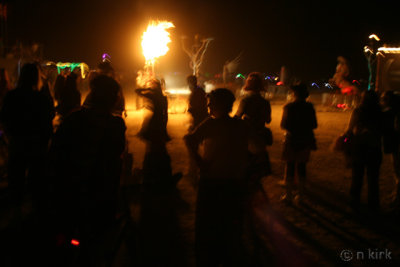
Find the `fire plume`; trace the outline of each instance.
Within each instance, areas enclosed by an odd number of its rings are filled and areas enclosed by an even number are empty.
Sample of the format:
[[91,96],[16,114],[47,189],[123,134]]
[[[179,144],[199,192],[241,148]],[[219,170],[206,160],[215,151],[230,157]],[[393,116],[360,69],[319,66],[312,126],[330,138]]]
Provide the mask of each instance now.
[[169,50],[168,44],[171,43],[170,34],[167,30],[175,27],[172,22],[164,21],[150,21],[146,31],[142,34],[142,44],[143,54],[145,58],[146,62],[146,66],[153,66],[157,58],[166,54]]

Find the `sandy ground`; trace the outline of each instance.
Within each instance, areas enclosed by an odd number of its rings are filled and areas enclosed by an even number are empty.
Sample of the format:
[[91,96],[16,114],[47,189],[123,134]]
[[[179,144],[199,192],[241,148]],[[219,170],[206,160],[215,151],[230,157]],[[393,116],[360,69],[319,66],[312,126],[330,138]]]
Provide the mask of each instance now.
[[[357,215],[353,214],[348,206],[348,195],[351,179],[351,171],[344,167],[344,160],[341,154],[333,152],[330,148],[334,139],[345,130],[350,116],[350,111],[333,110],[316,104],[318,128],[315,132],[317,140],[318,151],[313,152],[308,167],[308,194],[305,202],[301,205],[287,205],[278,201],[284,190],[277,182],[283,177],[284,165],[280,158],[282,149],[283,132],[279,126],[282,113],[282,102],[272,102],[272,121],[270,125],[274,135],[274,144],[268,148],[274,174],[263,179],[263,187],[269,198],[269,205],[262,197],[253,208],[255,233],[256,237],[252,242],[256,242],[261,249],[257,261],[260,266],[273,265],[280,266],[284,265],[295,266],[323,265],[330,266],[342,265],[359,266],[368,266],[397,265],[400,254],[400,232],[399,221],[392,213],[389,206],[394,183],[390,158],[385,154],[381,170],[380,187],[381,200],[383,212],[380,216],[369,214],[365,211]],[[175,206],[174,215],[175,228],[180,249],[168,250],[168,257],[175,263],[170,266],[184,265],[193,266],[194,262],[193,250],[194,244],[194,214],[196,191],[188,177],[185,175],[178,185],[178,195],[184,205]],[[173,140],[168,145],[174,172],[187,173],[189,158],[182,139],[188,127],[189,119],[188,114],[169,114],[168,130]],[[142,121],[142,113],[137,111],[129,111],[126,121],[128,127],[127,134],[130,152],[134,154],[134,168],[140,168],[143,160],[144,144],[135,137]],[[131,214],[133,221],[138,222],[141,215],[140,206],[137,199],[131,195]],[[117,264],[126,265],[130,248],[123,244]],[[151,250],[154,257],[166,257],[155,246]],[[176,246],[177,242],[167,241],[163,246]],[[153,223],[152,227],[160,228],[164,222]],[[366,186],[363,190],[363,202],[366,203]],[[125,181],[131,185],[138,183],[135,179]],[[144,229],[139,222],[138,235]],[[159,237],[151,241],[155,244],[161,241]],[[161,199],[157,207],[164,204]]]
[[[261,194],[256,194],[249,209],[245,242],[253,261],[253,266],[400,266],[400,230],[399,217],[392,212],[389,205],[394,185],[393,173],[390,158],[385,154],[381,170],[380,187],[382,215],[371,215],[365,209],[359,214],[353,214],[348,205],[348,195],[351,179],[351,171],[344,167],[343,155],[331,151],[330,147],[334,139],[345,130],[350,115],[349,111],[330,110],[315,103],[319,125],[316,134],[318,150],[314,152],[308,165],[307,198],[302,205],[288,205],[279,201],[285,189],[277,183],[283,178],[284,164],[281,159],[283,132],[279,127],[283,101],[272,101],[272,121],[270,125],[274,135],[274,144],[268,148],[274,173],[261,181],[269,201]],[[174,192],[162,192],[143,194],[137,176],[129,176],[123,180],[123,191],[128,215],[104,241],[108,249],[107,253],[94,253],[98,266],[106,266],[112,262],[112,266],[195,266],[194,249],[194,233],[196,190],[187,175],[189,159],[182,137],[186,134],[189,124],[189,115],[185,113],[169,115],[168,130],[172,139],[167,146],[171,157],[173,171],[185,174]],[[143,115],[141,111],[128,110],[128,116],[126,120],[129,151],[134,155],[133,169],[141,169],[144,153],[144,144],[135,136],[141,125]],[[22,242],[14,238],[19,229],[10,224],[11,215],[5,212],[0,220],[0,235],[7,234],[7,242],[12,239],[17,251]],[[3,243],[0,251],[14,251],[9,244]],[[366,203],[366,187],[364,187],[362,201]],[[28,227],[25,233],[37,238]],[[41,260],[41,254],[34,253]]]

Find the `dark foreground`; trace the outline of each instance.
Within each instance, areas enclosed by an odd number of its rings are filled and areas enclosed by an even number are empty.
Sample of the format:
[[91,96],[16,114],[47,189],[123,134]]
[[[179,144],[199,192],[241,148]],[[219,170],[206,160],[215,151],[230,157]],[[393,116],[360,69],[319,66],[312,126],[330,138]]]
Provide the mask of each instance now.
[[[282,105],[272,103],[272,128],[275,140],[269,150],[274,174],[262,180],[262,189],[255,192],[248,208],[244,241],[248,266],[339,266],[343,265],[356,266],[394,266],[400,264],[400,219],[390,206],[390,199],[394,181],[389,157],[385,156],[381,171],[380,189],[382,208],[382,214],[372,214],[363,208],[359,214],[354,214],[348,205],[348,192],[350,185],[350,170],[345,168],[342,156],[329,150],[333,140],[345,129],[350,113],[330,110],[316,106],[319,126],[316,132],[318,148],[314,153],[308,167],[308,193],[305,201],[298,205],[289,205],[279,202],[284,190],[278,183],[283,176],[283,163],[280,159],[282,132],[279,128]],[[51,225],[38,220],[32,207],[29,194],[27,194],[21,217],[16,218],[7,204],[7,184],[2,183],[0,198],[0,266],[23,266],[37,264],[46,266],[194,266],[194,228],[196,191],[191,180],[185,174],[175,190],[144,190],[140,185],[140,176],[135,170],[132,175],[125,175],[122,182],[119,218],[116,224],[87,241],[75,246],[59,237],[54,240],[46,234]],[[174,171],[187,173],[188,159],[187,152],[182,139],[187,130],[188,122],[188,114],[170,114],[168,129],[173,138],[168,146]],[[129,112],[126,121],[128,127],[127,134],[129,149],[134,155],[133,168],[140,168],[143,158],[144,146],[135,136],[142,119],[140,112]],[[54,246],[54,241],[64,245]]]

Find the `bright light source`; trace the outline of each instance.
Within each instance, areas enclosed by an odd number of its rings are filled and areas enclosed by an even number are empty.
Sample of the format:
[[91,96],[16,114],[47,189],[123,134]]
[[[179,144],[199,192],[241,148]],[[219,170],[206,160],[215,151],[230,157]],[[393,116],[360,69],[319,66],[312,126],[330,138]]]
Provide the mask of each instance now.
[[170,34],[167,30],[175,27],[172,22],[164,21],[151,21],[148,26],[146,31],[142,34],[142,43],[141,43],[143,51],[144,56],[146,61],[146,65],[153,65],[156,59],[161,56],[165,55],[169,50],[168,45],[171,41]]
[[188,89],[179,89],[175,88],[177,89],[166,89],[165,92],[172,95],[188,95],[192,92]]
[[382,52],[387,53],[397,54],[400,53],[400,47],[382,47],[378,48],[378,51]]

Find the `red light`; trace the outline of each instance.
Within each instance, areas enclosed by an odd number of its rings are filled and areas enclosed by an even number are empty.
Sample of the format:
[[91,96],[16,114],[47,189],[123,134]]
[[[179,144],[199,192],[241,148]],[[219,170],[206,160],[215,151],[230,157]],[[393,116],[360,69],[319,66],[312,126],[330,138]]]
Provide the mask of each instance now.
[[281,81],[280,80],[277,84],[278,86],[283,85],[283,82]]
[[75,246],[79,246],[80,243],[79,240],[73,239],[71,240],[71,244]]

